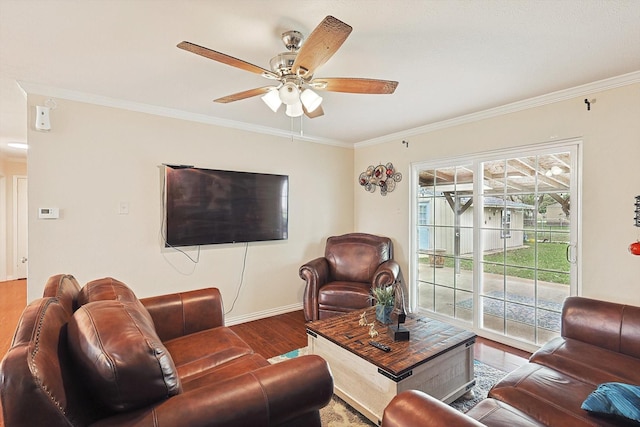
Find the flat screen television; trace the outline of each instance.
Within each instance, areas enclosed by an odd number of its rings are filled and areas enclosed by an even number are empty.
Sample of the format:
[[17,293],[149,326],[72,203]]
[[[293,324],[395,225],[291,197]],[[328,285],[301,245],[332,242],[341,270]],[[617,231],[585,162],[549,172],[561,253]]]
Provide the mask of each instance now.
[[278,240],[286,240],[288,236],[288,176],[281,175],[205,169],[179,166],[165,166],[165,246],[170,247]]

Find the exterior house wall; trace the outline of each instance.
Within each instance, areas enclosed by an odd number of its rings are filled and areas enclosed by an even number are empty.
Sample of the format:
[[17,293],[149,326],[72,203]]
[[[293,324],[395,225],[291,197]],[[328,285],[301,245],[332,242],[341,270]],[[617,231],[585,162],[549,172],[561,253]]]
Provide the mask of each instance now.
[[[455,214],[444,197],[437,197],[422,201],[430,210],[428,225],[421,228],[418,240],[420,252],[428,253],[434,249],[444,251],[448,255],[454,255]],[[484,207],[484,233],[483,237],[484,251],[496,251],[521,247],[524,241],[524,211],[520,209],[510,209],[511,215],[511,222],[510,237],[502,238],[502,208],[492,207]],[[473,225],[474,207],[470,206],[460,217],[460,256],[473,253]],[[445,227],[433,227],[434,222]]]

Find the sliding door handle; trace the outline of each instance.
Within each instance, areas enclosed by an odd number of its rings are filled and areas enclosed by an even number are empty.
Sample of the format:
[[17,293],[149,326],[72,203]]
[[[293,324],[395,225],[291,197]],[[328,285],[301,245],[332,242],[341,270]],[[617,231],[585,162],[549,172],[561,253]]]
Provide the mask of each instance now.
[[573,244],[568,244],[566,248],[566,258],[568,263],[574,264],[577,262],[577,258],[575,252],[575,245]]

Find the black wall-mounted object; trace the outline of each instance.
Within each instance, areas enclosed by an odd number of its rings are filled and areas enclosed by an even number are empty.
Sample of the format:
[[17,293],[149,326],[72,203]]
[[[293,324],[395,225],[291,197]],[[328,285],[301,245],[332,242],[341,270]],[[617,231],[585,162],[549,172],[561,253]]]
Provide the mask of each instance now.
[[261,241],[284,240],[288,239],[288,176],[281,175],[206,169],[166,165],[165,170],[165,224],[165,247],[171,247]]

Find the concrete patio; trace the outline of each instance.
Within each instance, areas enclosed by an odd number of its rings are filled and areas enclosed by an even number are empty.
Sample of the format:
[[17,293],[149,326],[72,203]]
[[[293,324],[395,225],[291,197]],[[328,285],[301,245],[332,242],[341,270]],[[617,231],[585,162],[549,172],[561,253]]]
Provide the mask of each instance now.
[[[541,344],[558,335],[561,306],[565,298],[570,295],[569,285],[538,281],[536,289],[534,280],[488,273],[482,273],[482,300],[484,300],[483,327],[494,332],[507,335],[536,344]],[[472,270],[461,270],[457,275],[451,267],[435,267],[421,263],[419,267],[419,295],[418,306],[471,323],[473,314]],[[538,328],[535,327],[533,303],[536,297],[538,302],[537,320]],[[506,304],[503,303],[506,291]],[[506,320],[504,313],[506,308]]]

